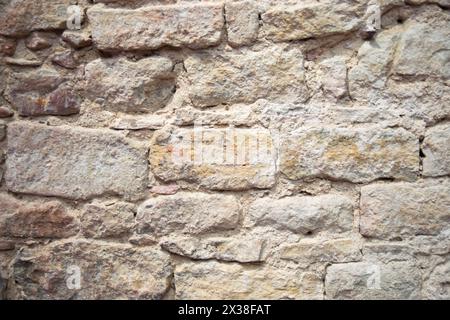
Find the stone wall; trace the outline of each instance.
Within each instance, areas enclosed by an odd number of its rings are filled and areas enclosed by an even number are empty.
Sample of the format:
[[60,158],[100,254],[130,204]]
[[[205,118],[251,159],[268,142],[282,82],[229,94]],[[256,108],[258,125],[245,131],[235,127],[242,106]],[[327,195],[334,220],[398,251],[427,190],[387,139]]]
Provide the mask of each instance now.
[[[251,1],[193,0],[0,0],[0,298],[17,299],[450,299],[450,0],[255,0]],[[76,2],[82,14],[68,21],[67,8]]]

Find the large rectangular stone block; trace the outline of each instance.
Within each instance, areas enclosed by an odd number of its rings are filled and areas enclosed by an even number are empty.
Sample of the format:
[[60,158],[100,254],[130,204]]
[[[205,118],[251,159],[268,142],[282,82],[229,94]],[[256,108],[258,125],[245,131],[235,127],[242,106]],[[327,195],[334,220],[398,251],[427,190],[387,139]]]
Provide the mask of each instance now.
[[100,49],[116,51],[123,50],[152,50],[165,46],[197,48],[203,48],[216,45],[221,41],[224,25],[223,4],[219,3],[172,5],[145,7],[133,10],[127,9],[118,9],[106,8],[100,5],[90,8],[87,12],[92,28],[93,43]]
[[275,183],[276,161],[276,152],[269,131],[256,129],[193,129],[177,128],[169,132],[164,130],[155,133],[150,152],[150,161],[154,174],[160,178],[167,181],[185,180],[198,183],[205,188],[217,190],[242,190],[252,188],[269,188]]
[[386,264],[374,262],[359,262],[339,264],[334,264],[327,268],[325,280],[325,291],[327,298],[348,300],[352,299],[366,299],[370,300],[375,299],[402,299],[420,299],[421,276],[420,269],[411,262],[405,261],[397,261]]
[[136,219],[138,229],[140,233],[149,233],[153,235],[168,235],[175,232],[193,234],[202,234],[216,231],[233,229],[236,228],[239,220],[239,205],[235,197],[230,195],[212,195],[199,193],[189,194],[179,193],[175,195],[158,197],[147,200],[139,207]]
[[293,232],[305,234],[313,232],[326,230],[333,232],[351,231],[353,220],[353,203],[349,198],[340,195],[330,194],[313,197],[288,197],[276,200],[267,197],[256,200],[250,205],[248,219],[248,225],[272,226],[276,228],[289,230]]
[[298,4],[280,5],[275,5],[269,8],[262,16],[262,24],[261,35],[269,39],[276,41],[282,41],[301,40],[310,38],[321,37],[347,32],[355,30],[362,25],[365,12],[365,1],[345,1],[329,0],[324,2],[302,1]]
[[174,278],[175,278],[176,294],[176,299],[203,299],[207,300],[214,299],[223,300],[272,299],[323,299],[323,283],[321,277],[311,272],[303,272],[299,270],[280,269],[272,267],[248,267],[234,263],[221,263],[210,261],[208,262],[199,262],[195,263],[191,262],[181,264],[176,267]]
[[147,148],[142,144],[126,138],[119,134],[106,130],[71,128],[66,126],[54,127],[26,122],[13,122],[8,127],[8,145],[5,180],[8,189],[13,192],[34,194],[48,196],[58,196],[71,199],[85,199],[106,194],[122,195],[130,199],[138,199],[142,196],[148,177]]
[[278,45],[267,48],[257,49],[243,49],[239,51],[208,51],[195,54],[185,60],[185,65],[190,86],[190,97],[194,105],[200,107],[208,107],[223,104],[250,103],[263,98],[280,101],[284,103],[288,101],[297,102],[304,102],[308,96],[308,91],[305,81],[305,73],[303,55],[298,47],[286,45]]
[[413,180],[418,176],[420,159],[419,158],[419,139],[409,132],[403,129],[385,129],[377,128],[359,129],[337,128],[304,128],[283,139],[280,154],[280,170],[291,179],[298,179],[310,177],[319,177],[356,182],[367,182],[382,178],[393,178],[409,180]]
[[361,208],[360,231],[364,236],[385,239],[389,239],[419,235],[436,235],[447,227],[450,220],[450,181],[446,180],[442,181],[429,181],[412,183],[377,184],[363,187],[361,190]]
[[154,247],[138,248],[125,244],[98,242],[92,242],[84,240],[66,240],[53,243],[47,246],[26,249],[20,252],[14,262],[12,276],[14,280],[13,299],[60,299],[64,300],[73,299],[85,300],[96,299],[162,299],[169,288],[172,271],[170,264],[169,255]]

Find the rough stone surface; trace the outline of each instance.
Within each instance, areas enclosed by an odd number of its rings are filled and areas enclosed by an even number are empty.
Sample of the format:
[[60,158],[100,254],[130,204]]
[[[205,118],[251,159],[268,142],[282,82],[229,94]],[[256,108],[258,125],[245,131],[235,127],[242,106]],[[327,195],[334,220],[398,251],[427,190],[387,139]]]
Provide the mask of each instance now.
[[45,68],[19,73],[11,73],[7,81],[7,86],[5,94],[7,98],[20,115],[25,116],[52,115],[71,115],[79,112],[80,108],[80,98],[73,87],[73,81],[68,77],[53,69]]
[[[67,14],[67,8],[75,1],[69,0],[44,0],[40,1],[18,0],[3,0],[0,4],[0,34],[8,36],[23,36],[35,30],[62,30],[66,28]],[[86,5],[86,1],[82,0],[77,2],[81,9]]]
[[138,210],[136,219],[140,233],[148,233],[158,235],[167,235],[173,232],[177,232],[193,234],[201,234],[223,230],[227,230],[236,228],[239,220],[239,205],[234,196],[226,195],[190,194],[179,193],[175,195],[157,197],[148,200],[141,205]]
[[233,261],[243,263],[253,263],[263,261],[262,252],[264,245],[264,241],[249,237],[229,238],[217,238],[199,239],[191,237],[169,237],[160,242],[162,248],[170,252],[181,256],[185,256],[197,260],[207,260],[214,259],[222,261]]
[[0,194],[0,202],[2,205],[2,211],[0,215],[0,237],[23,238],[66,238],[77,234],[78,228],[74,215],[68,212],[61,203],[54,201],[49,201],[41,203],[35,202],[26,202],[17,200],[13,197],[5,194]]
[[242,1],[240,2],[234,2],[226,3],[225,7],[228,41],[231,45],[236,47],[253,43],[258,38],[259,22],[259,13],[256,6],[250,1]]
[[[124,138],[120,135],[100,130],[83,129],[64,127],[52,127],[22,122],[16,122],[8,126],[8,146],[7,169],[5,177],[7,188],[14,192],[34,194],[48,196],[58,196],[71,199],[84,199],[104,194],[113,194],[122,195],[130,199],[140,198],[146,184],[147,174],[146,148],[141,144]],[[63,156],[64,162],[58,161]]]
[[269,98],[283,97],[283,101],[290,100],[304,101],[308,96],[307,88],[305,82],[302,52],[294,47],[275,46],[257,51],[246,49],[239,52],[205,52],[194,55],[185,60],[185,64],[190,84],[190,97],[194,106],[205,107],[243,102],[250,103],[262,98]]
[[275,159],[276,153],[271,136],[267,130],[228,129],[176,129],[171,132],[164,130],[155,134],[150,151],[150,161],[154,174],[165,181],[183,180],[194,181],[209,189],[220,190],[240,190],[252,188],[270,188],[275,183]]
[[267,198],[259,199],[252,203],[249,210],[249,216],[250,224],[274,226],[275,227],[289,230],[293,232],[305,234],[322,230],[341,231],[347,231],[351,229],[353,220],[353,205],[351,200],[343,196],[337,195],[324,195],[315,197],[290,197],[277,200]]
[[450,219],[450,184],[447,179],[439,183],[429,183],[431,182],[415,183],[377,184],[363,187],[361,190],[361,212],[360,231],[363,236],[372,237],[383,239],[390,239],[400,237],[419,235],[435,235],[446,228]]
[[[199,263],[185,263],[175,268],[175,285],[177,289],[176,299],[204,299],[208,300],[213,299],[230,299],[234,300],[247,299],[259,299],[263,298],[270,299],[322,299],[323,286],[323,282],[316,274],[292,270],[284,270],[268,267],[260,269],[256,269],[253,267],[247,267],[237,264],[226,264],[215,262],[203,262]],[[218,283],[222,284],[219,286],[215,285]]]
[[83,234],[86,238],[104,239],[125,237],[130,235],[135,224],[134,217],[135,209],[133,205],[125,202],[109,203],[107,202],[103,203],[96,202],[86,205],[80,216],[80,223]]
[[423,174],[426,176],[441,176],[450,174],[450,124],[446,123],[431,128],[427,131],[422,145],[422,149],[425,156],[423,160]]
[[[101,243],[93,243],[83,240],[69,241],[68,240],[51,244],[42,248],[28,249],[20,253],[13,265],[13,273],[16,280],[13,290],[13,298],[18,299],[36,298],[44,299],[158,299],[164,296],[170,285],[171,268],[168,255],[155,248],[134,248],[128,245]],[[80,273],[81,289],[68,288],[67,283],[72,284],[70,276],[75,275],[78,269]]]
[[292,134],[284,139],[281,149],[281,171],[293,180],[308,177],[327,177],[333,179],[340,179],[355,182],[367,182],[382,178],[394,178],[412,180],[417,177],[419,170],[419,140],[412,134],[403,129],[382,129],[376,128],[369,130],[355,130],[340,128],[306,128]]
[[281,249],[281,259],[291,260],[297,262],[301,265],[308,265],[314,263],[320,262],[339,263],[360,261],[362,258],[361,249],[356,239],[344,238],[330,240],[322,239],[302,239],[299,243],[284,245]]
[[165,106],[173,94],[174,87],[174,80],[172,72],[172,63],[169,59],[161,57],[149,57],[136,62],[130,61],[124,58],[112,59],[97,59],[85,66],[85,80],[84,91],[87,97],[102,104],[108,109],[131,112],[148,111],[154,111]]
[[367,299],[371,300],[376,299],[420,299],[420,288],[421,276],[420,271],[417,266],[410,262],[394,262],[387,264],[381,264],[362,262],[356,262],[354,263],[334,264],[328,267],[325,282],[325,290],[327,298],[334,299]]
[[92,26],[92,36],[94,44],[101,50],[143,50],[156,49],[164,46],[202,48],[217,45],[221,39],[224,25],[223,10],[223,4],[209,3],[211,4],[194,4],[167,6],[147,7],[134,10],[124,9],[112,9],[96,6],[88,10],[87,14]]
[[324,2],[308,1],[293,5],[282,5],[271,8],[262,15],[263,27],[261,32],[266,38],[276,41],[282,41],[301,40],[316,37],[322,37],[340,33],[343,33],[358,29],[362,24],[365,8],[364,1],[346,1],[330,0]]
[[450,299],[450,125],[450,0],[0,0],[0,299],[428,299]]

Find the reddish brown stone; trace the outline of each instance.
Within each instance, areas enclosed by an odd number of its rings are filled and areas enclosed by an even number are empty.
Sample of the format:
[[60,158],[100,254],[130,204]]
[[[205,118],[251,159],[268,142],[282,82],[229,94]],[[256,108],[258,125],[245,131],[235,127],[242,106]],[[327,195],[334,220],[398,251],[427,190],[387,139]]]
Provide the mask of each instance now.
[[152,187],[150,191],[153,193],[163,195],[172,195],[177,193],[179,189],[179,186],[177,185],[158,185],[160,186],[156,186]]
[[6,106],[0,106],[0,118],[6,118],[10,117],[14,115],[14,112]]
[[8,86],[5,95],[22,116],[53,115],[71,115],[79,112],[79,108],[80,100],[73,87],[73,85],[68,77],[63,76],[54,70],[42,68],[42,69],[24,73],[17,73],[11,74],[8,80]]
[[16,48],[16,42],[15,40],[3,37],[0,36],[0,55],[10,56],[14,55]]
[[60,202],[54,201],[41,203],[33,202],[28,203],[17,200],[11,196],[7,195],[0,195],[0,201],[3,205],[3,209],[0,215],[0,236],[18,238],[64,238],[74,235],[78,232],[73,215],[69,214]]
[[74,56],[73,52],[71,51],[66,51],[64,52],[55,54],[52,59],[53,63],[67,69],[75,69],[78,65],[77,59]]
[[51,47],[52,45],[48,35],[45,34],[40,32],[34,32],[26,41],[26,47],[31,50],[36,51],[45,49]]

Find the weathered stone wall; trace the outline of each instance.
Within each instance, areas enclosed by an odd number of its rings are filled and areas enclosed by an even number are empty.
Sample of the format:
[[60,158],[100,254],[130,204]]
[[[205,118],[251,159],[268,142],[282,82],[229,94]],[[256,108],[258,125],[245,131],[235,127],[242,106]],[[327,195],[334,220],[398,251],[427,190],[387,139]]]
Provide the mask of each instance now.
[[[0,0],[0,299],[83,299],[87,298],[198,299],[450,299],[450,0],[256,0],[250,1],[194,0]],[[67,25],[67,7],[76,2],[81,9],[80,31]],[[380,12],[380,25],[374,19]]]

